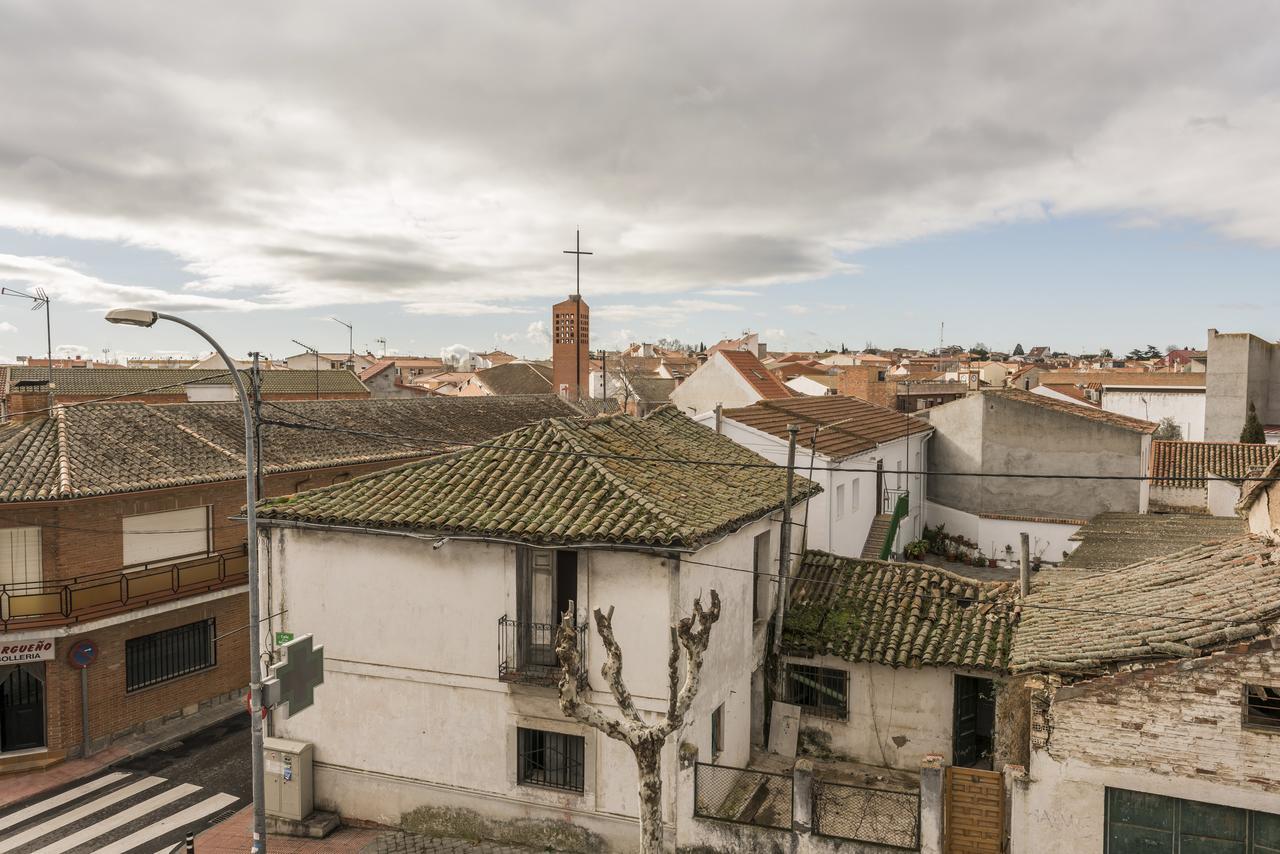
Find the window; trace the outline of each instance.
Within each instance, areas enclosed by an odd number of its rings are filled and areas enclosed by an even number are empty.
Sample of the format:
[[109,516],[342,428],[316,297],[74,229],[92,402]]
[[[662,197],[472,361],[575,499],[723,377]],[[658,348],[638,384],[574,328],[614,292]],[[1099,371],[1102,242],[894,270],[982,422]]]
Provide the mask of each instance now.
[[518,779],[520,784],[572,791],[580,793],[584,791],[584,760],[585,740],[581,736],[531,729],[517,728],[518,754],[517,763]]
[[1256,685],[1245,685],[1244,690],[1244,722],[1245,726],[1258,727],[1280,731],[1280,687],[1275,687]]
[[843,670],[792,664],[787,666],[786,691],[788,702],[802,707],[806,712],[822,717],[846,719],[848,715],[848,672]]
[[861,481],[856,479],[851,482],[851,502],[850,507],[851,511],[856,513],[860,507],[860,489]]
[[757,620],[767,616],[763,611],[765,606],[761,601],[760,593],[761,583],[767,583],[771,565],[770,560],[770,531],[765,531],[754,538],[752,605],[753,618]]
[[1159,852],[1213,852],[1217,854],[1272,854],[1280,849],[1280,815],[1123,789],[1106,788],[1106,854],[1143,854]]
[[836,486],[835,495],[835,518],[838,520],[843,518],[845,495],[846,490],[844,484]]
[[724,705],[722,704],[713,711],[711,718],[711,749],[713,762],[720,756],[724,748],[723,742],[724,738]]
[[125,566],[169,560],[187,556],[208,554],[212,550],[210,518],[210,506],[199,507],[129,516],[122,519],[123,539],[123,562]]
[[132,691],[215,666],[216,662],[215,633],[215,620],[210,619],[131,639],[126,641],[126,691]]
[[42,581],[41,562],[41,546],[40,529],[36,527],[0,528],[0,585],[31,583]]
[[896,470],[895,475],[897,489],[902,489],[903,485],[903,462],[900,460],[895,463]]

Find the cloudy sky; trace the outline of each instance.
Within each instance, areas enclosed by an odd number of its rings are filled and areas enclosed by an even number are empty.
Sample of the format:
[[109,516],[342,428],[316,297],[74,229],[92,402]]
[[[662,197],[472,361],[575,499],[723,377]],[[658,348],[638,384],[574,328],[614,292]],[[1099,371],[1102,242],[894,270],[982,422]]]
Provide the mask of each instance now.
[[[680,2],[401,3],[93,3],[0,0],[0,284],[52,294],[55,347],[121,353],[200,350],[184,330],[108,328],[101,310],[126,303],[190,314],[236,352],[296,353],[293,337],[323,349],[346,349],[346,331],[329,317],[354,322],[356,346],[431,354],[453,344],[545,354],[548,306],[573,288],[573,231],[583,229],[583,285],[598,346],[666,335],[697,342],[758,328],[774,347],[933,345],[945,320],[947,342],[1085,348],[1202,343],[1206,326],[1280,336],[1280,5],[1271,2],[831,3]],[[0,355],[43,352],[43,320],[18,299],[0,299]]]

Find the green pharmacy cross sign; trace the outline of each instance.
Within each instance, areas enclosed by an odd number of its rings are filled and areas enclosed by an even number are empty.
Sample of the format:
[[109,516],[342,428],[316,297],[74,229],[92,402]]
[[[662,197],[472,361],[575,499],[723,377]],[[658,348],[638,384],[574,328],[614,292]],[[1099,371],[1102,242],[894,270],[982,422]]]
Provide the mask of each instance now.
[[314,689],[324,681],[324,666],[323,646],[314,647],[311,634],[305,634],[281,646],[282,662],[270,666],[271,676],[263,682],[263,705],[267,707],[277,707],[283,704],[289,705],[285,717],[291,717],[314,703]]

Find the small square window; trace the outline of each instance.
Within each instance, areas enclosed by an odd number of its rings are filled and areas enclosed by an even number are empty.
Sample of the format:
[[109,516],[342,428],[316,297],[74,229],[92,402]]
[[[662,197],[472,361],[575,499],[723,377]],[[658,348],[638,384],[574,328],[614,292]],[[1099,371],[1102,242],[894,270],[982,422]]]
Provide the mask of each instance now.
[[517,728],[518,753],[517,762],[518,780],[520,784],[572,791],[580,793],[584,792],[584,766],[585,740],[581,736],[523,728]]
[[845,720],[848,716],[848,672],[843,670],[794,664],[787,666],[786,694],[788,702],[802,707],[806,712],[817,716]]
[[711,718],[711,747],[713,762],[722,754],[724,747],[724,705],[722,704],[713,711]]
[[1244,690],[1244,722],[1246,726],[1270,729],[1280,731],[1280,687],[1256,685],[1245,685]]

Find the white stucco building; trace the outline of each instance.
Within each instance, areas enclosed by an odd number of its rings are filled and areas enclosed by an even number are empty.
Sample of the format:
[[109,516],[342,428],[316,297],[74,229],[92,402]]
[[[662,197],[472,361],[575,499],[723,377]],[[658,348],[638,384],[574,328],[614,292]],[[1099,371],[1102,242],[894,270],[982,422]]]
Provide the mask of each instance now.
[[778,399],[792,397],[795,393],[765,367],[753,353],[742,350],[717,350],[685,380],[671,392],[670,401],[684,414],[692,417],[714,410],[718,405],[725,408],[742,407],[763,399]]
[[[928,422],[847,395],[760,401],[746,407],[722,410],[718,429],[730,439],[778,464],[786,465],[789,441],[788,425],[798,426],[796,470],[821,485],[823,492],[810,500],[804,519],[806,546],[843,555],[859,556],[869,544],[868,536],[877,517],[893,514],[898,498],[907,495],[907,516],[900,520],[892,549],[899,553],[904,544],[920,537],[925,518],[924,469],[927,459],[927,444],[933,431]],[[696,418],[716,430],[717,418],[713,411]],[[873,544],[876,557],[880,552],[881,542]]]
[[[560,713],[553,637],[558,616],[572,607],[591,669],[589,699],[610,716],[619,712],[598,671],[605,652],[588,619],[592,609],[616,607],[612,625],[625,656],[623,677],[642,716],[660,716],[666,709],[669,627],[715,590],[721,602],[693,708],[664,751],[664,813],[669,823],[675,812],[678,745],[695,745],[702,760],[745,766],[753,740],[752,699],[760,690],[764,630],[772,605],[785,474],[780,470],[628,462],[630,456],[760,463],[763,459],[666,408],[646,418],[551,419],[481,447],[262,505],[265,610],[275,615],[263,631],[311,632],[326,651],[325,681],[314,706],[295,718],[273,720],[274,734],[315,743],[316,804],[353,818],[461,835],[461,830],[515,842],[590,850],[636,850],[639,838],[636,764],[628,747]],[[800,479],[796,495],[805,497],[814,486]]]

